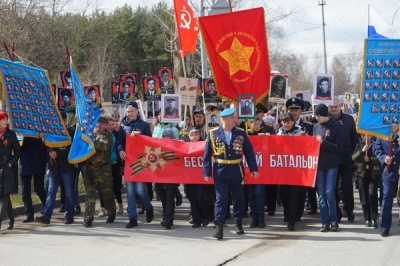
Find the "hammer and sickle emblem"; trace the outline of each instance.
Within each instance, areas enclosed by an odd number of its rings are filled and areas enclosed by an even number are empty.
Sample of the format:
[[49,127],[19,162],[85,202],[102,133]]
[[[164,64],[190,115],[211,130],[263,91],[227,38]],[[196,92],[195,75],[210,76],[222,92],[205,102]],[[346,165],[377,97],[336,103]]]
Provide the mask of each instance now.
[[189,29],[190,31],[190,26],[192,18],[191,17],[190,13],[186,10],[180,10],[182,11],[181,18],[181,22],[180,27],[185,29]]

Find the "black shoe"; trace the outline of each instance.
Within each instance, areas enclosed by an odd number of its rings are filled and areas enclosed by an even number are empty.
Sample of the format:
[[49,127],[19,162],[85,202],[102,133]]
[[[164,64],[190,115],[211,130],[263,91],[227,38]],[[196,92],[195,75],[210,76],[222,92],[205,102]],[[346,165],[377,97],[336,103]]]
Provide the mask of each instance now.
[[262,220],[260,221],[259,222],[259,228],[265,228],[266,226],[265,222],[266,221]]
[[50,224],[50,219],[44,216],[39,216],[41,217],[37,217],[36,216],[35,221],[43,224]]
[[154,210],[152,206],[151,209],[147,210],[146,211],[146,221],[147,223],[151,223],[154,217]]
[[369,220],[367,220],[365,224],[366,227],[372,227],[372,222]]
[[202,225],[204,227],[205,227],[209,224],[209,220],[208,219],[204,219]]
[[380,232],[380,235],[383,237],[387,237],[389,234],[389,232],[385,230],[384,230]]
[[91,219],[84,219],[83,227],[84,226],[87,228],[92,227],[92,224],[93,220]]
[[26,219],[22,220],[22,223],[27,223],[34,222],[34,218],[32,217],[27,217]]
[[242,225],[242,221],[240,220],[236,220],[235,225],[236,230],[236,234],[240,235],[245,233],[244,232]]
[[106,223],[114,223],[116,216],[115,215],[111,215],[110,217],[109,215],[106,221]]
[[287,227],[289,231],[294,231],[295,227],[295,224],[293,223],[288,223]]
[[64,222],[64,224],[70,224],[74,223],[74,218],[70,217],[67,217]]
[[164,225],[165,228],[169,230],[170,228],[171,230],[172,224],[171,222],[170,222],[165,222]]
[[348,217],[347,217],[349,222],[353,222],[355,219],[354,213],[352,212],[350,213],[348,213]]
[[201,227],[201,224],[195,223],[193,223],[192,228],[197,228]]
[[339,230],[339,226],[337,222],[332,222],[331,224],[331,228],[332,232],[337,232]]
[[217,222],[216,226],[216,230],[213,236],[215,238],[219,240],[223,238],[223,223],[221,222]]
[[8,230],[12,230],[14,225],[15,219],[14,218],[10,218],[9,221],[9,226],[7,228]]
[[126,224],[126,228],[132,228],[138,226],[138,223],[136,219],[130,219],[128,224]]
[[181,206],[182,204],[183,198],[180,194],[180,196],[177,196],[176,202],[176,206]]
[[67,212],[66,211],[65,205],[61,205],[59,211],[61,213]]
[[74,210],[74,214],[77,215],[81,214],[81,207],[80,206],[76,206]]
[[253,218],[251,225],[250,223],[250,228],[254,228],[259,227],[259,222],[257,218]]
[[326,225],[322,225],[322,226],[319,230],[319,232],[328,232],[330,229],[330,225],[328,224]]
[[378,220],[373,220],[372,226],[375,228],[378,228],[379,227],[377,221]]
[[313,215],[318,214],[317,210],[312,210],[308,212],[308,215]]

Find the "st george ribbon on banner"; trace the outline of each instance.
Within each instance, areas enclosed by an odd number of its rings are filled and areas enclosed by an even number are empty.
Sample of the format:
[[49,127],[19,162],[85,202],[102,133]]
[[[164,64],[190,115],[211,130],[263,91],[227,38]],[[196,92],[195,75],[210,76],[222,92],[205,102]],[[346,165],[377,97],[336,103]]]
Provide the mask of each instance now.
[[[124,177],[125,181],[136,182],[174,183],[187,184],[211,184],[205,181],[202,175],[202,168],[205,142],[183,142],[175,140],[159,139],[138,135],[134,139],[128,136],[126,140],[127,156],[125,167]],[[245,184],[276,184],[295,185],[313,187],[315,183],[320,144],[315,137],[307,136],[300,136],[295,138],[286,136],[249,136],[255,152],[258,167],[260,174],[258,179],[251,178],[246,164],[244,161],[245,171]]]
[[64,123],[56,106],[54,95],[52,91],[46,70],[25,65],[20,62],[14,62],[3,59],[0,59],[1,84],[2,88],[3,96],[12,128],[17,134],[29,137],[34,137],[38,138],[40,133],[44,133],[45,137],[45,145],[49,147],[60,147],[70,145],[71,141]]
[[239,94],[255,94],[257,102],[265,98],[268,94],[270,79],[270,67],[268,53],[264,12],[263,8],[252,9],[208,16],[199,17],[200,30],[203,37],[209,60],[220,95],[235,103]]
[[197,40],[199,31],[198,20],[195,14],[191,8],[185,0],[174,0],[174,5],[175,15],[177,23],[180,47],[180,52],[179,50],[178,54],[181,58],[187,55],[187,53],[194,52],[196,51]]
[[84,161],[89,158],[95,153],[94,142],[94,130],[99,119],[102,113],[102,111],[97,103],[92,100],[89,95],[85,97],[84,91],[84,87],[81,82],[76,72],[72,63],[70,65],[70,69],[72,81],[72,85],[74,92],[76,107],[77,125],[73,141],[68,157],[69,163],[79,163]]
[[360,105],[359,116],[357,122],[357,132],[372,135],[376,137],[388,140],[392,138],[391,133],[391,127],[393,123],[399,124],[400,112],[399,94],[400,72],[400,39],[366,39],[364,43],[364,50],[362,79],[360,95]]
[[374,9],[369,6],[368,23],[368,38],[390,38],[388,39],[400,38],[400,36],[396,31],[394,27],[386,22]]

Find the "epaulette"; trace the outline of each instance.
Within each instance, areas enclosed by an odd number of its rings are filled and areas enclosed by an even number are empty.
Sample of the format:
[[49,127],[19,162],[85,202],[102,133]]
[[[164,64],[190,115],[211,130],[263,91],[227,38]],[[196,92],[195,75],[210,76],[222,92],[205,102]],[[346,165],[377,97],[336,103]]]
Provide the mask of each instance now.
[[239,127],[236,127],[236,129],[243,131],[244,131],[244,129]]

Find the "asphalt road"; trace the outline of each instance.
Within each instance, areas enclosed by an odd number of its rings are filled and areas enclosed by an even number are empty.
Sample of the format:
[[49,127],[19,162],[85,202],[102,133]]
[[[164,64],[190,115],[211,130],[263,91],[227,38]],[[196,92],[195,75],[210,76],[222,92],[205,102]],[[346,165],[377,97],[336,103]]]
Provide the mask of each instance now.
[[176,209],[175,224],[170,231],[160,225],[161,215],[161,202],[153,201],[156,216],[153,222],[149,224],[145,223],[145,215],[139,215],[139,226],[133,229],[125,229],[128,219],[126,213],[119,215],[114,224],[105,224],[106,217],[94,219],[93,228],[82,227],[83,217],[77,216],[73,225],[63,225],[63,215],[58,213],[58,208],[49,226],[36,223],[21,224],[22,216],[17,217],[14,230],[7,230],[7,220],[3,221],[0,237],[0,265],[168,265],[308,265],[399,265],[397,252],[400,241],[400,226],[396,226],[398,209],[396,202],[393,214],[393,226],[389,237],[384,238],[379,235],[379,229],[365,228],[358,199],[356,199],[356,221],[350,224],[346,219],[341,223],[339,232],[318,233],[320,225],[319,215],[309,216],[306,211],[301,222],[296,224],[295,232],[289,232],[283,222],[282,208],[278,208],[275,216],[266,216],[267,227],[263,229],[249,229],[250,218],[244,220],[245,235],[235,235],[233,220],[229,220],[224,232],[224,239],[219,241],[211,237],[215,229],[211,226],[193,229],[186,219],[189,213],[189,203],[185,198],[183,205]]

